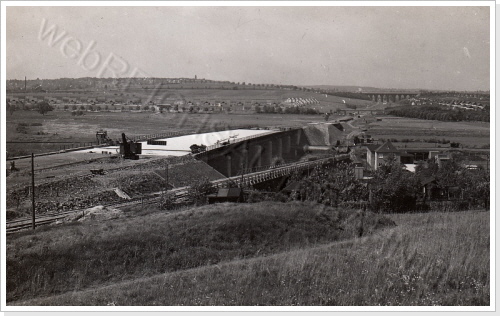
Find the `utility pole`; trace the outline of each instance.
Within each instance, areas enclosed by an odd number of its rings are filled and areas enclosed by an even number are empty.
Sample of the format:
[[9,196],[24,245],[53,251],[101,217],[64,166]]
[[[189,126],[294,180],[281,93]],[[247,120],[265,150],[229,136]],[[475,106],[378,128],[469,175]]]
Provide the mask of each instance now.
[[[143,211],[143,195],[141,191],[141,211]],[[142,163],[140,163],[140,177],[142,181]]]
[[165,172],[166,174],[165,178],[167,183],[165,184],[167,192],[168,190],[168,162],[169,161],[165,160]]
[[32,152],[31,157],[31,165],[32,183],[32,227],[34,231],[35,229],[35,191],[34,172],[34,155]]
[[241,175],[240,188],[243,188],[244,178],[244,171],[245,171],[244,169],[245,165],[244,167],[244,162],[242,162],[241,165]]
[[168,189],[168,163],[166,159],[165,161],[165,167],[166,177],[165,190],[167,193]]

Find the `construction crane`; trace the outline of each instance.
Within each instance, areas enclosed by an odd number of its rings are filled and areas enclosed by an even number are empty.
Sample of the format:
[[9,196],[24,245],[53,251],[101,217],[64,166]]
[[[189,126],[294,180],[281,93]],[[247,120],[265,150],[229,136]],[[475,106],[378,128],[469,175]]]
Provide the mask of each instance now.
[[142,143],[131,140],[126,137],[125,133],[122,133],[122,142],[120,142],[120,155],[125,159],[139,160],[139,154],[142,154]]

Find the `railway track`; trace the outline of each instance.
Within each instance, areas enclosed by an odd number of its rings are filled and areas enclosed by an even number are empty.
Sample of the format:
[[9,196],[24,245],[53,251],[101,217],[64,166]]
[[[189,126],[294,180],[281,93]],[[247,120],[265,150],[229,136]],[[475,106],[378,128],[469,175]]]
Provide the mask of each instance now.
[[[255,184],[288,175],[294,172],[312,168],[321,165],[350,159],[350,155],[346,154],[330,158],[317,159],[313,161],[299,162],[270,167],[264,166],[245,174],[212,181],[210,182],[217,188],[221,188],[226,186],[230,183],[234,184],[240,187],[248,187]],[[106,207],[121,208],[144,204],[148,205],[157,203],[165,192],[154,192],[132,200],[116,203],[102,204]],[[35,217],[35,225],[38,226],[50,224],[62,219],[70,215],[82,212],[88,208],[68,211],[48,213],[41,214]],[[32,227],[32,219],[18,219],[6,222],[6,232],[11,233]],[[174,203],[186,202],[189,198],[188,193],[190,187],[186,186],[169,190],[168,194],[174,196]]]

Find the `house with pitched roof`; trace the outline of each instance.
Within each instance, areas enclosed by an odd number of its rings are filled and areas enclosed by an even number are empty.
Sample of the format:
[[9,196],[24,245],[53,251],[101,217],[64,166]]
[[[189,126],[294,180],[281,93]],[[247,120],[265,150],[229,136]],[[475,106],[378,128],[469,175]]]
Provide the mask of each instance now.
[[387,161],[393,157],[397,160],[395,161],[401,162],[401,157],[404,153],[398,150],[389,140],[381,145],[379,144],[367,145],[367,161],[370,166],[373,170],[377,170],[379,166],[383,165]]

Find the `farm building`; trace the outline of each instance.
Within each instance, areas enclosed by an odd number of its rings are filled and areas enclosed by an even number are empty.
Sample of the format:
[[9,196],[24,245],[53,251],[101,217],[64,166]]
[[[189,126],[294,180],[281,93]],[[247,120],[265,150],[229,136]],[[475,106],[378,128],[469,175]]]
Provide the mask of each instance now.
[[[449,154],[447,153],[438,153],[434,155],[435,160],[440,168],[447,162],[451,160],[451,158]],[[432,156],[432,153],[431,154]]]
[[238,188],[220,188],[217,193],[212,194],[208,195],[208,200],[209,204],[228,202],[241,202],[243,199],[243,193],[242,189]]
[[457,200],[462,198],[462,191],[459,187],[455,186],[450,186],[442,187],[438,186],[436,179],[432,176],[421,176],[419,180],[422,187],[422,195],[425,200]]
[[468,155],[462,164],[463,167],[470,170],[481,169],[489,170],[489,160],[478,155],[472,155],[474,156]]

